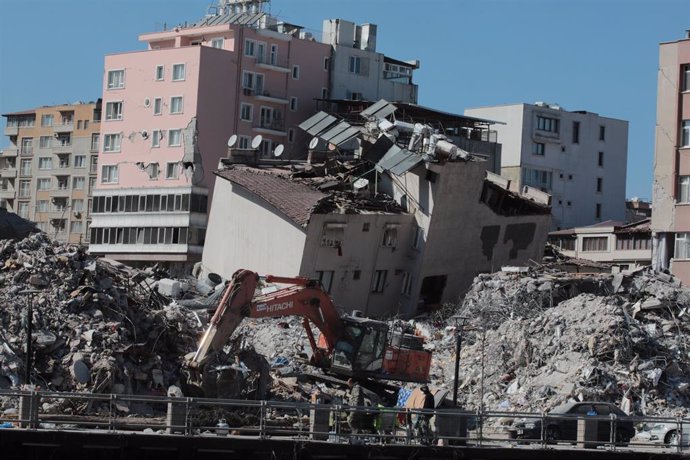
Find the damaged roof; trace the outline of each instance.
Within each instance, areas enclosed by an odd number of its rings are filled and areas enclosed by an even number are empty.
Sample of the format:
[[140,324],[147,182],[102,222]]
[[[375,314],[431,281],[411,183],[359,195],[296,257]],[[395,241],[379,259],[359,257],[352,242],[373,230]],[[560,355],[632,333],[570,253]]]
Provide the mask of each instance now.
[[258,196],[273,206],[298,226],[305,228],[314,209],[327,195],[303,184],[294,182],[283,176],[254,168],[239,168],[235,167],[216,172],[217,175],[237,185]]

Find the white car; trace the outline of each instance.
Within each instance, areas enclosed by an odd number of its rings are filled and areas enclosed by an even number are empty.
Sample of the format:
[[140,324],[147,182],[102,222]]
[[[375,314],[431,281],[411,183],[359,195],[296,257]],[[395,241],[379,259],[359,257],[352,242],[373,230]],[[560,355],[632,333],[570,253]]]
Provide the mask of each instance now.
[[[679,440],[677,423],[657,423],[650,428],[648,432],[648,442],[656,444],[663,444],[669,446],[673,446],[678,445]],[[690,446],[690,421],[683,421],[682,426],[682,438],[680,441],[682,446]]]

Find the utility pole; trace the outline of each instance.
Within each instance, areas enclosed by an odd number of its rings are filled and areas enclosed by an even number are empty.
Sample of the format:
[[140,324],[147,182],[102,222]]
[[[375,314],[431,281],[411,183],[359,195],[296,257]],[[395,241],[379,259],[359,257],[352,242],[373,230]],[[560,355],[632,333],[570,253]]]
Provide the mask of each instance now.
[[[455,315],[450,318],[455,320],[456,326],[456,339],[455,362],[454,380],[453,393],[453,406],[457,406],[459,378],[459,364],[462,341],[462,337],[465,323],[469,318]],[[461,324],[458,323],[462,320]]]
[[30,384],[32,365],[32,331],[33,309],[33,295],[42,291],[28,289],[30,290],[21,291],[17,294],[28,296],[28,306],[26,330],[26,336],[27,334],[26,343],[25,370],[25,384]]

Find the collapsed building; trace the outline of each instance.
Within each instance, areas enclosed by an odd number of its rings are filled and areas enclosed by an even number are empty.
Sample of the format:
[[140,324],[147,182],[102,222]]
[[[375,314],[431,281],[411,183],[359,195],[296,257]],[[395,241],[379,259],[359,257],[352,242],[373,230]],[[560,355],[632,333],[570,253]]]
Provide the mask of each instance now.
[[550,222],[549,195],[529,187],[512,191],[511,182],[491,172],[496,162],[493,155],[501,153],[488,136],[490,121],[454,116],[464,126],[449,134],[468,140],[461,145],[470,149],[476,146],[479,153],[463,149],[444,133],[443,126],[428,124],[432,110],[423,109],[424,120],[414,120],[423,110],[407,104],[406,120],[396,119],[397,106],[382,100],[361,110],[366,103],[345,106],[347,117],[321,111],[299,125],[312,138],[308,162],[257,161],[258,155],[250,149],[229,149],[228,159],[221,161],[222,169],[216,173],[215,193],[218,198],[212,206],[203,259],[204,269],[228,278],[240,267],[260,273],[317,278],[344,311],[361,310],[368,316],[409,316],[440,307],[444,303],[457,301],[478,273],[494,272],[504,265],[521,265],[541,258]]

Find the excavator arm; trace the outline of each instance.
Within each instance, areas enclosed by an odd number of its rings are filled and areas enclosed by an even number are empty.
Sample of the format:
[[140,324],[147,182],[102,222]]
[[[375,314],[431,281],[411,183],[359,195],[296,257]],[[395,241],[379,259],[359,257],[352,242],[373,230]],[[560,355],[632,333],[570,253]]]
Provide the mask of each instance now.
[[[228,285],[193,358],[186,363],[189,368],[198,369],[214,354],[220,351],[244,318],[249,317],[254,318],[296,316],[301,316],[313,351],[312,363],[320,367],[325,367],[325,361],[332,350],[336,342],[343,334],[343,323],[329,296],[321,289],[317,282],[300,277],[294,278],[271,276],[265,278],[267,282],[289,285],[287,287],[262,295],[254,295],[260,279],[255,272],[247,270],[238,270]],[[312,331],[310,322],[314,324],[321,332],[327,344],[327,350],[318,347]]]

